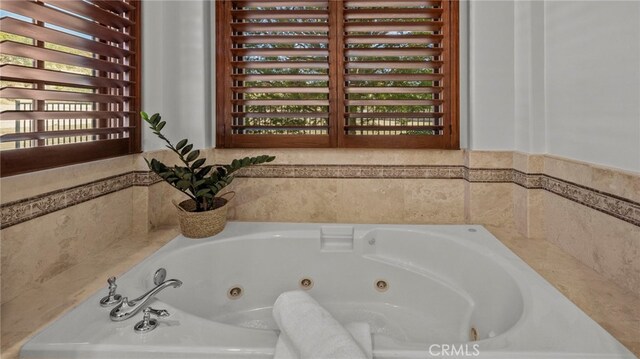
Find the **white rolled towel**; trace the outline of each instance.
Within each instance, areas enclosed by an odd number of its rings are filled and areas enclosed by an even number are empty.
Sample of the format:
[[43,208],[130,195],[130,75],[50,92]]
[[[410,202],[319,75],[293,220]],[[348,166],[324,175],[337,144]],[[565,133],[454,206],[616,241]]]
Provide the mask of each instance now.
[[[300,291],[292,291],[281,294],[276,301],[273,308],[273,316],[281,331],[281,336],[276,347],[276,358],[329,359],[365,359],[370,358],[356,342],[351,334],[311,297],[307,293]],[[354,323],[354,329],[359,333],[367,332],[368,336],[361,345],[371,347],[371,339],[367,323]]]
[[[351,335],[365,355],[367,359],[373,359],[373,354],[372,339],[370,325],[365,322],[355,322],[344,325],[344,327]],[[295,348],[286,334],[281,333],[277,341],[274,359],[298,359],[300,358]]]

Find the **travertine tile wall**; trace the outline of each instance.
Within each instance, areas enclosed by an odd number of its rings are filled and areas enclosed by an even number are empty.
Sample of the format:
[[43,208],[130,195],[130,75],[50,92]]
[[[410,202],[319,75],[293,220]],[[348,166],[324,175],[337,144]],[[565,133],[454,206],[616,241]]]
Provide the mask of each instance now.
[[134,188],[128,188],[79,204],[3,229],[1,235],[1,252],[2,284],[1,303],[7,302],[29,288],[31,284],[42,283],[62,273],[67,269],[81,261],[86,254],[98,252],[116,241],[124,239],[131,235],[133,212],[132,199]]
[[[266,221],[404,223],[476,223],[513,229],[529,238],[546,238],[594,269],[640,296],[640,179],[639,175],[548,156],[503,152],[413,150],[320,149],[222,150],[208,149],[204,153],[212,163],[227,163],[235,158],[266,153],[278,156],[274,163],[243,172],[229,188],[237,193],[230,206],[229,217],[236,220]],[[85,253],[98,251],[113,242],[135,234],[145,233],[151,228],[177,224],[172,200],[183,200],[181,194],[149,174],[142,155],[114,159],[2,179],[2,302],[9,300],[34,281],[42,281],[61,272]],[[177,160],[168,150],[144,154],[170,163]],[[54,212],[39,212],[43,206]]]
[[544,218],[543,216],[545,238],[558,246],[594,270],[640,296],[640,227],[636,226],[551,193],[543,193]]
[[81,185],[131,171],[137,156],[125,156],[81,164],[57,168],[36,172],[2,178],[0,182],[0,203],[4,204],[10,202],[36,196],[45,193]]
[[[134,190],[124,184],[133,167],[134,155],[3,178],[0,184],[2,210],[2,229],[0,233],[1,256],[0,260],[2,277],[0,303],[6,303],[35,284],[44,282],[60,274],[78,262],[88,253],[94,253],[121,239],[126,238],[131,232],[134,215],[132,202]],[[21,215],[34,218],[12,225],[12,221]],[[17,206],[5,206],[15,202]],[[47,192],[51,195],[41,196]]]
[[237,178],[231,187],[238,195],[231,203],[230,217],[237,220],[254,221],[258,220],[275,221],[363,223],[464,223],[464,184],[462,179],[383,179],[331,178],[327,179],[305,178]]
[[[589,207],[597,198],[588,194],[582,196],[582,204],[545,191],[542,196],[541,214],[544,237],[599,273],[614,281],[623,287],[640,296],[640,225],[630,223]],[[544,173],[550,176],[572,182],[598,191],[629,200],[637,204],[631,208],[619,208],[619,204],[607,202],[606,206],[617,212],[632,212],[634,218],[640,218],[640,175],[545,155],[544,162]]]

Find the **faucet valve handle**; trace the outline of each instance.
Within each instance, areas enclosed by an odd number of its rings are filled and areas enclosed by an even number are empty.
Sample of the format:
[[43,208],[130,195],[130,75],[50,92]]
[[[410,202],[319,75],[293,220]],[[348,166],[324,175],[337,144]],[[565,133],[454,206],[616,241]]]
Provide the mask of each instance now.
[[163,309],[159,310],[149,307],[148,307],[142,312],[146,314],[147,313],[155,315],[159,317],[167,317],[171,314],[168,311]]
[[167,310],[158,310],[148,307],[143,310],[143,318],[140,322],[136,323],[134,327],[134,331],[138,333],[143,333],[151,331],[158,326],[158,320],[151,318],[151,314],[161,317],[166,317],[170,315]]
[[116,277],[110,277],[107,281],[109,285],[109,291],[108,295],[104,297],[100,300],[100,306],[105,307],[116,305],[122,302],[123,298],[120,294],[116,294],[117,285],[116,284]]

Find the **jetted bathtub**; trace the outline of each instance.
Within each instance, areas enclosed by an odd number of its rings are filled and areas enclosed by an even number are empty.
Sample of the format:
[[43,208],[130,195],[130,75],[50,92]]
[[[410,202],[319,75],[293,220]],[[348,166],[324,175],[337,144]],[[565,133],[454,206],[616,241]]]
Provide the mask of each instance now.
[[135,333],[133,327],[142,317],[142,312],[127,321],[113,322],[109,320],[109,309],[98,305],[107,290],[100,291],[42,331],[22,347],[21,358],[267,358],[273,357],[278,331],[270,313],[275,299],[283,292],[297,289],[306,290],[341,322],[368,322],[372,330],[374,358],[478,357],[483,358],[635,358],[631,353],[543,279],[481,226],[463,225],[358,225],[231,222],[218,236],[201,240],[193,240],[179,236],[117,280],[119,294],[134,298],[154,287],[154,274],[160,268],[166,268],[167,277],[181,280],[184,284],[178,288],[165,288],[149,306],[170,312],[155,330],[143,334]]

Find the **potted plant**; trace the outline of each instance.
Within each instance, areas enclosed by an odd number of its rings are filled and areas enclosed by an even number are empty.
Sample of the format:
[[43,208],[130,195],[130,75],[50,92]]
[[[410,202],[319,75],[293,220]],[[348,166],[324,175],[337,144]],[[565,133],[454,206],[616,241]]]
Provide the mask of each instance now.
[[161,116],[157,113],[149,117],[147,113],[141,111],[141,116],[150,126],[154,134],[167,143],[166,147],[175,153],[183,164],[181,165],[168,166],[156,159],[146,160],[150,170],[157,174],[166,182],[190,198],[179,203],[174,203],[178,209],[181,231],[186,237],[201,238],[214,235],[223,230],[226,223],[227,209],[226,205],[230,199],[223,198],[227,193],[219,195],[220,191],[234,180],[233,173],[244,167],[273,161],[276,157],[265,155],[235,159],[228,165],[219,166],[205,165],[206,158],[200,158],[200,151],[194,148],[186,138],[173,145],[161,132],[167,122],[161,120]]

